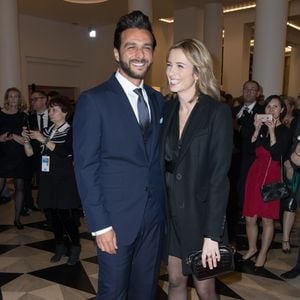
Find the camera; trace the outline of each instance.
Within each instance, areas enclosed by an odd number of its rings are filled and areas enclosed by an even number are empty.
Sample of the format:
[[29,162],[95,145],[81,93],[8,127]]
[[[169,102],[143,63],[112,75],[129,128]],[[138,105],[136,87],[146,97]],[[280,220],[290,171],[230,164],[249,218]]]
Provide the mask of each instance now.
[[258,114],[256,115],[258,120],[261,120],[261,122],[271,122],[273,118],[272,115],[273,114]]

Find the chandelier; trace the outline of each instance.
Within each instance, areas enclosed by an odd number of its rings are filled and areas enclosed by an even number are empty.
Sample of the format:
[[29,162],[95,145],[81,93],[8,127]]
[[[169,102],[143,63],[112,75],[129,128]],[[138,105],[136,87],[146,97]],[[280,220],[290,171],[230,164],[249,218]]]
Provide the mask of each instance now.
[[66,2],[81,4],[92,4],[105,2],[108,0],[63,0]]

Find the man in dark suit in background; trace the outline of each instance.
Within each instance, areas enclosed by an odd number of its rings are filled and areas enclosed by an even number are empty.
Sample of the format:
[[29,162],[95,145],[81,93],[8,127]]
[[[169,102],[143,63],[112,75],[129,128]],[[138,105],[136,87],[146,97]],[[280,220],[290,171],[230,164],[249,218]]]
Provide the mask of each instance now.
[[164,206],[162,177],[159,160],[159,142],[162,119],[163,96],[143,83],[143,79],[151,65],[156,43],[148,17],[139,11],[135,11],[119,19],[114,36],[114,56],[119,68],[106,82],[81,94],[78,102],[73,122],[74,148],[74,163],[77,182],[89,229],[96,238],[99,266],[98,292],[97,299],[114,300],[122,299],[135,300],[147,300],[154,299],[159,274],[160,256],[164,223]]
[[[30,97],[30,101],[32,112],[28,117],[28,121],[26,125],[32,130],[39,130],[42,132],[44,128],[48,127],[51,122],[48,115],[47,100],[47,95],[45,92],[36,90],[32,93]],[[40,143],[35,140],[32,140],[33,146],[37,150],[33,156],[29,158],[30,160],[30,175],[28,179],[26,179],[24,187],[25,187],[24,207],[23,210],[22,215],[28,215],[28,210],[38,211],[39,210],[34,204],[31,187],[32,183],[32,179],[35,178],[38,185],[38,175],[40,170],[41,160],[41,155],[39,149]]]
[[264,107],[257,103],[261,93],[261,88],[258,82],[252,80],[244,82],[243,89],[243,104],[233,108],[232,112],[234,132],[234,142],[235,150],[233,154],[232,160],[231,179],[232,193],[228,209],[229,238],[232,242],[235,237],[236,226],[238,217],[239,217],[243,207],[245,183],[249,169],[255,158],[255,145],[251,143],[251,138],[254,131],[254,116],[258,113],[264,113]]

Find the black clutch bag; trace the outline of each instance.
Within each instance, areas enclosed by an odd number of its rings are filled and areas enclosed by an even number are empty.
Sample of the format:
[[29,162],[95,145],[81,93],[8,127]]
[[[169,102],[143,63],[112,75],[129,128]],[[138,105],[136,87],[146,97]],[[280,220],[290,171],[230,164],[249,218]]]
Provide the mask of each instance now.
[[281,179],[279,182],[275,182],[267,184],[265,184],[266,178],[268,173],[272,158],[270,158],[268,164],[262,185],[260,189],[260,193],[264,202],[266,203],[271,201],[276,200],[282,199],[288,197],[290,193],[289,189],[287,185],[284,181],[283,179],[282,164],[282,158],[280,162],[281,164]]
[[186,262],[191,268],[193,273],[198,280],[203,280],[226,274],[234,271],[235,266],[234,263],[234,256],[235,250],[229,246],[221,245],[220,244],[219,249],[221,258],[219,262],[217,262],[217,267],[213,268],[214,269],[209,269],[209,267],[204,268],[202,264],[202,250],[197,251],[188,256]]
[[273,200],[277,200],[282,199],[288,197],[290,193],[288,187],[285,183],[286,182],[280,181],[282,182],[276,182],[264,185],[260,188],[260,192],[264,202],[266,203],[271,201]]

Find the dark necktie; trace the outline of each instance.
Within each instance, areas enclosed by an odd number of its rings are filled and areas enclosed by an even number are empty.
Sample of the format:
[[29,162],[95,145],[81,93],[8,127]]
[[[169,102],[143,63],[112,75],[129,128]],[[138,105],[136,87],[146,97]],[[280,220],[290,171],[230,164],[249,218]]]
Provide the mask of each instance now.
[[133,91],[138,95],[138,98],[137,107],[138,111],[139,123],[142,129],[145,131],[150,122],[148,107],[145,101],[144,97],[142,93],[142,89],[140,88],[138,88]]
[[244,116],[249,115],[249,108],[248,107],[244,107],[243,112],[242,116],[243,115]]
[[40,114],[39,115],[40,121],[39,119],[40,123],[39,121],[40,128],[40,132],[41,131],[44,129],[44,120],[43,119],[44,113]]

